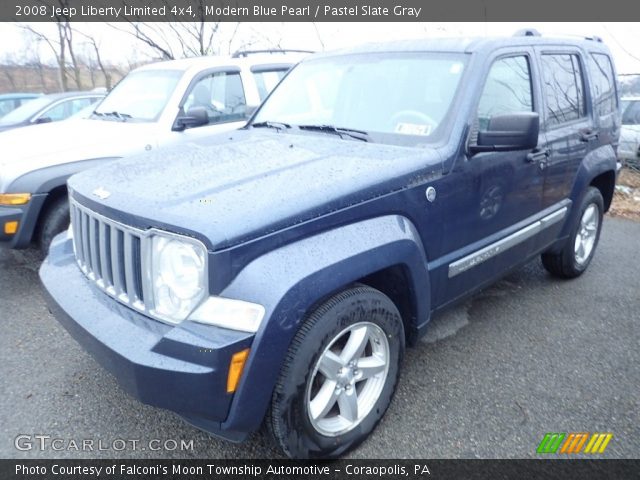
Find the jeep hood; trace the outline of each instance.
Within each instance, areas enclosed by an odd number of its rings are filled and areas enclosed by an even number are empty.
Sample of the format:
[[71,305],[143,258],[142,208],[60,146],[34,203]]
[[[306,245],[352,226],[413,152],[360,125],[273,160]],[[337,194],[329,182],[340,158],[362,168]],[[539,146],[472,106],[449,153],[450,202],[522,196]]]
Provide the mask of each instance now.
[[74,175],[69,181],[73,196],[89,207],[120,222],[142,228],[154,227],[188,233],[207,240],[213,250],[228,247],[405,187],[420,180],[425,174],[441,174],[439,154],[434,149],[400,147],[354,141],[327,134],[291,134],[251,130],[215,137],[209,145],[188,144],[117,161]]
[[157,124],[85,119],[73,119],[64,121],[13,129],[0,133],[0,150],[3,154],[0,158],[0,191],[4,191],[13,180],[26,173],[43,168],[89,159],[121,157],[128,154],[144,152],[147,143],[155,147],[154,130]]

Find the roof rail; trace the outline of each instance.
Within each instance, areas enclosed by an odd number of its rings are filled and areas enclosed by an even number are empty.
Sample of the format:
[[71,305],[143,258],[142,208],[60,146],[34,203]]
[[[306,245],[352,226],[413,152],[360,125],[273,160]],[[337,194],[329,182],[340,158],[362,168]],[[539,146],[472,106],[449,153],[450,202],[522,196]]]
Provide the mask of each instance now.
[[513,36],[533,36],[540,37],[541,35],[539,31],[535,29],[531,28],[527,29],[522,29],[515,32]]
[[[592,41],[600,43],[603,43],[603,39],[600,37],[595,35],[589,36],[584,36],[572,34],[566,34],[564,35],[560,35],[560,37],[577,38],[583,39],[588,41]],[[528,29],[522,29],[515,32],[513,36],[515,37],[520,36],[533,36],[540,37],[542,36],[538,30],[532,28]]]
[[307,53],[311,54],[316,52],[313,51],[296,49],[265,49],[261,50],[240,50],[235,52],[231,57],[234,58],[246,57],[253,54],[257,54],[268,53],[272,54],[283,53]]

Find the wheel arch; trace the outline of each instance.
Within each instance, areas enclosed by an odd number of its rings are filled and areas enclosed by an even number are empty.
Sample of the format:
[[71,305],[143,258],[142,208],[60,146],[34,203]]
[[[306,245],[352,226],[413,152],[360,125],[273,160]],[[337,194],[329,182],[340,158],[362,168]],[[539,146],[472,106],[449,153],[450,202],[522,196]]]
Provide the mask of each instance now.
[[29,217],[22,221],[30,228],[26,228],[20,234],[20,238],[17,247],[26,246],[31,243],[34,237],[40,230],[42,221],[52,204],[67,194],[66,182],[70,176],[83,170],[97,166],[107,161],[116,159],[116,157],[83,160],[50,166],[30,171],[14,179],[7,189],[7,193],[29,193],[39,197],[39,201],[28,212]]
[[[599,189],[604,199],[605,212],[609,209],[613,196],[615,185],[617,159],[616,158],[615,152],[611,146],[607,145],[590,152],[583,160],[580,165],[576,174],[570,194],[570,198],[574,207],[579,204],[587,188],[593,186]],[[572,208],[570,215],[568,215],[563,228],[559,236],[561,238],[565,238],[570,234],[571,226],[575,224],[577,213],[576,208]]]
[[[362,221],[313,236],[275,250],[251,262],[220,295],[232,298],[239,298],[264,305],[267,312],[265,319],[254,340],[250,357],[227,419],[222,426],[229,430],[252,431],[259,427],[270,402],[271,394],[290,343],[309,312],[331,296],[356,283],[363,283],[381,291],[390,297],[401,313],[410,314],[408,319],[402,318],[407,331],[416,332],[429,317],[429,281],[426,266],[426,256],[418,232],[408,219],[394,214]],[[248,409],[253,410],[257,415],[245,415]],[[405,282],[394,287],[393,280]],[[408,288],[410,292],[401,292],[402,287]]]

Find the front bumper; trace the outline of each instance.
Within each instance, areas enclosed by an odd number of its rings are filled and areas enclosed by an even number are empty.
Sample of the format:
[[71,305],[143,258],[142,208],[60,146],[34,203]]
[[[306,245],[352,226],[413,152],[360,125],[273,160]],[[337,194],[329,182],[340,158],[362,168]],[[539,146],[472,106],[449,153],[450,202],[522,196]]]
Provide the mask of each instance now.
[[228,414],[233,396],[225,391],[231,355],[251,346],[253,338],[251,334],[188,322],[173,326],[158,322],[136,312],[110,298],[87,280],[76,264],[71,241],[62,233],[52,243],[49,255],[40,268],[40,275],[51,311],[75,339],[107,370],[115,377],[124,390],[144,403],[173,411],[198,428],[234,441],[242,441],[248,433],[225,430],[222,425]]

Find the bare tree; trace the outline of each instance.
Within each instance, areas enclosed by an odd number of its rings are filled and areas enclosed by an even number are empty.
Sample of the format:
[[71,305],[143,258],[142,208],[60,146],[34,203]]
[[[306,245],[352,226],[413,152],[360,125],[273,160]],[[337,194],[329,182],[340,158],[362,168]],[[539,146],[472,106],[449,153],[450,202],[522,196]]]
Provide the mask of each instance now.
[[65,91],[69,90],[69,76],[74,80],[76,88],[81,89],[83,86],[80,62],[79,62],[75,52],[74,35],[74,29],[70,18],[67,13],[69,8],[70,0],[37,0],[40,4],[56,7],[55,23],[57,32],[56,38],[30,25],[20,25],[20,27],[29,32],[40,42],[44,42],[55,56],[59,71],[59,85],[61,90]]
[[99,45],[95,37],[91,35],[78,31],[77,33],[85,39],[87,44],[90,48],[92,50],[95,61],[95,66],[91,60],[91,55],[87,54],[88,62],[90,65],[89,69],[91,73],[92,84],[95,88],[95,81],[93,73],[96,66],[98,67],[104,78],[105,87],[110,90],[112,86],[112,76],[109,68],[107,67],[102,58]]
[[13,91],[17,90],[17,80],[14,74],[14,69],[19,63],[13,54],[7,54],[2,60],[2,64],[3,68],[1,69],[4,76],[9,83]]
[[21,28],[33,35],[36,42],[45,44],[51,51],[55,57],[58,68],[58,79],[59,89],[62,91],[68,91],[67,67],[66,56],[66,45],[63,39],[64,38],[59,28],[57,29],[58,35],[57,40],[43,32],[35,29],[35,28],[29,25],[20,25]]

